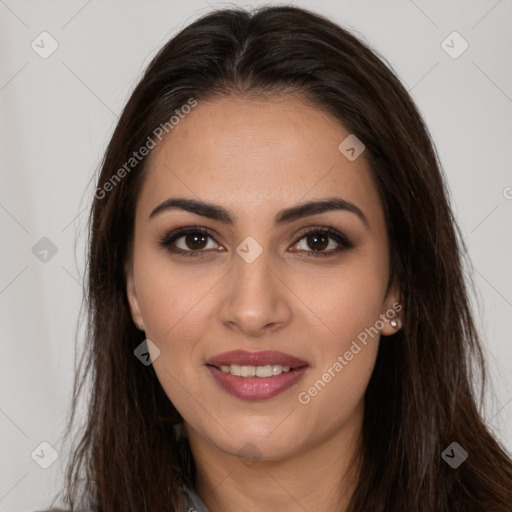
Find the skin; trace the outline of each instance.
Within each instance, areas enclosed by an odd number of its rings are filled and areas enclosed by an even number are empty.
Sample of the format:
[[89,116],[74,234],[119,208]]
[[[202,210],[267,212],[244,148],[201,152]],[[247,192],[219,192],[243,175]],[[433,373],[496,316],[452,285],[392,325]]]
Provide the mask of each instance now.
[[[151,153],[147,175],[137,201],[133,258],[126,266],[128,298],[133,319],[160,350],[153,363],[157,377],[170,400],[182,416],[197,468],[197,491],[211,511],[262,510],[268,511],[345,510],[355,483],[346,474],[358,445],[364,411],[363,399],[375,362],[380,336],[373,337],[324,388],[305,405],[298,401],[298,394],[309,389],[348,350],[357,336],[400,300],[396,285],[388,292],[388,238],[382,206],[364,154],[350,162],[337,147],[350,133],[327,113],[308,105],[300,96],[288,96],[259,100],[233,97],[200,102]],[[249,401],[232,396],[219,387],[204,364],[215,354],[238,349],[250,351],[277,350],[307,360],[310,369],[296,385],[269,400]],[[336,196],[355,204],[366,216],[368,227],[353,212],[330,211],[299,219],[287,225],[274,226],[274,217],[280,210],[303,202]],[[166,210],[149,220],[150,211],[171,196],[197,199],[221,205],[238,217],[233,227],[183,210]],[[307,255],[321,244],[312,245],[301,235],[311,227],[330,226],[348,237],[355,246],[328,257]],[[194,239],[179,238],[173,246],[203,254],[190,257],[172,254],[158,243],[165,234],[187,225],[207,228],[214,233],[200,249]],[[248,235],[256,239],[263,252],[249,264],[235,250]],[[386,321],[381,333],[384,337],[397,331]],[[339,245],[329,238],[324,253]]]

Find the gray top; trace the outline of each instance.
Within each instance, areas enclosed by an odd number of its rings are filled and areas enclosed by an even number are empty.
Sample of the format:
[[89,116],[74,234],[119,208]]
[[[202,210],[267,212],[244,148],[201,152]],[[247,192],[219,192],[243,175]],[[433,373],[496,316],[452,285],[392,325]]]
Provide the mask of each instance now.
[[186,506],[183,512],[211,512],[206,506],[199,496],[197,495],[195,491],[183,485],[183,495],[186,502]]

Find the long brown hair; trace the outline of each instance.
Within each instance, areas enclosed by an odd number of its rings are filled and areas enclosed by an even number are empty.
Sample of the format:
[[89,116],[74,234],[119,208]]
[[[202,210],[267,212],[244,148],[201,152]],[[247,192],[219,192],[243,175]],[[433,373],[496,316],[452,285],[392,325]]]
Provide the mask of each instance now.
[[[67,432],[71,432],[84,382],[91,379],[84,430],[68,465],[65,498],[73,511],[84,505],[97,512],[155,512],[180,510],[180,483],[193,482],[195,467],[187,442],[176,440],[173,427],[180,417],[157,380],[153,367],[143,365],[133,354],[145,337],[133,324],[126,296],[125,266],[132,250],[135,206],[145,173],[147,157],[128,167],[126,163],[182,105],[226,95],[263,96],[293,92],[328,112],[361,140],[383,203],[391,250],[391,275],[398,277],[403,301],[403,328],[388,342],[380,345],[375,368],[366,392],[361,471],[349,512],[401,512],[510,511],[512,500],[512,463],[508,454],[491,435],[478,410],[476,388],[485,386],[485,369],[480,342],[470,307],[464,267],[465,246],[450,207],[445,177],[427,129],[410,96],[383,58],[352,34],[317,14],[296,7],[274,6],[249,11],[234,8],[214,11],[189,25],[170,40],[152,60],[125,107],[104,156],[90,215],[86,310],[88,314],[85,344],[74,386],[72,407]],[[442,458],[442,452],[455,441],[468,452],[468,459],[454,469]]]

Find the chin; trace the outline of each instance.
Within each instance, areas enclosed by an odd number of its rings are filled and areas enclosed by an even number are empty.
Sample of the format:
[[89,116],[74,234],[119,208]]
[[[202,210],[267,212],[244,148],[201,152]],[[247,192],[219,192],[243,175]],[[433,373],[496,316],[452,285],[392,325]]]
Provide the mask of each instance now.
[[254,463],[255,460],[278,460],[283,459],[289,456],[298,449],[299,441],[297,437],[297,433],[286,430],[277,433],[275,421],[271,426],[262,428],[261,425],[242,425],[240,430],[236,430],[237,434],[232,437],[226,434],[220,439],[210,439],[218,448],[232,456],[251,459]]

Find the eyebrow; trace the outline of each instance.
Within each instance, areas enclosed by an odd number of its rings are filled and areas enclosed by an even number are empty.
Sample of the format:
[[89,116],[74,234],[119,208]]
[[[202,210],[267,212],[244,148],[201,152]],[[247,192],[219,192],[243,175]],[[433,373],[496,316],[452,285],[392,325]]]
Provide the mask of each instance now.
[[[281,225],[290,223],[301,218],[329,211],[346,211],[355,214],[365,225],[369,230],[369,224],[368,220],[362,211],[354,204],[337,197],[322,199],[299,204],[295,206],[282,210],[276,214],[274,221],[275,225]],[[149,219],[153,218],[165,211],[176,209],[181,209],[232,226],[237,220],[237,216],[232,214],[230,211],[219,205],[214,204],[187,198],[169,198],[154,208],[149,215]]]

